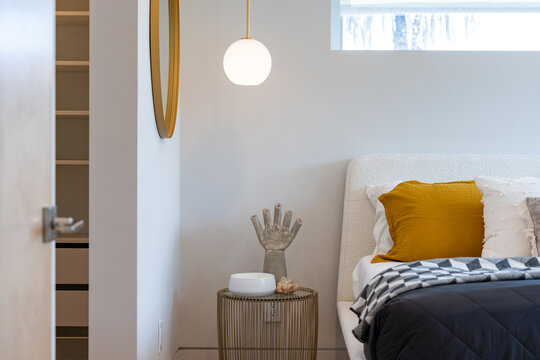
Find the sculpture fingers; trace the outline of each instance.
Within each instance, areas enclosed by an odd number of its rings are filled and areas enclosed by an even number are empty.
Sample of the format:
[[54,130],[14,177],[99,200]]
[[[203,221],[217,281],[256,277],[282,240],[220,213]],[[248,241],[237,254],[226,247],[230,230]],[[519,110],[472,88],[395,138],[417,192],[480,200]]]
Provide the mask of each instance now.
[[286,230],[288,230],[292,219],[292,215],[293,215],[292,211],[288,210],[285,214],[283,224],[283,228]]
[[263,216],[265,228],[266,230],[270,229],[271,225],[271,217],[269,209],[263,209]]
[[281,221],[281,204],[277,203],[275,206],[274,214],[274,218],[273,227],[276,228],[280,225]]
[[259,239],[261,238],[262,234],[262,227],[257,215],[252,215],[250,218],[252,222],[255,229],[257,235]]
[[297,219],[292,228],[291,231],[292,238],[294,238],[297,234],[299,230],[302,225],[303,221],[301,219]]

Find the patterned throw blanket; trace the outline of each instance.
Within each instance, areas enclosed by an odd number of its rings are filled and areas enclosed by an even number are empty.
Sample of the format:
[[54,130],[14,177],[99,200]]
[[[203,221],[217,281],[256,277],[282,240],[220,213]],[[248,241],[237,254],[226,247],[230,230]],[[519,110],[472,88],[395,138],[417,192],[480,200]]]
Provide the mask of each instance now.
[[419,261],[400,264],[377,275],[367,284],[360,295],[352,305],[351,310],[359,316],[359,324],[353,331],[354,336],[363,343],[367,342],[370,324],[378,310],[387,302],[402,293],[416,289],[440,285],[490,281],[540,279],[540,257],[521,257],[517,258],[457,258],[439,259]]

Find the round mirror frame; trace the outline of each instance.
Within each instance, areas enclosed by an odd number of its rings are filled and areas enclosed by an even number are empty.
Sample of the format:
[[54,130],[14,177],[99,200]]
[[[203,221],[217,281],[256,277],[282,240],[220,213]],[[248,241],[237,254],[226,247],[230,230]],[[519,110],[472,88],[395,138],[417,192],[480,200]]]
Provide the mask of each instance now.
[[[174,132],[178,107],[179,83],[179,65],[180,55],[179,42],[180,38],[179,17],[179,0],[150,0],[150,55],[152,88],[155,118],[158,131],[161,138],[171,138]],[[169,67],[166,99],[167,99],[165,112],[163,108],[160,63],[159,40],[159,1],[168,1],[169,7]]]

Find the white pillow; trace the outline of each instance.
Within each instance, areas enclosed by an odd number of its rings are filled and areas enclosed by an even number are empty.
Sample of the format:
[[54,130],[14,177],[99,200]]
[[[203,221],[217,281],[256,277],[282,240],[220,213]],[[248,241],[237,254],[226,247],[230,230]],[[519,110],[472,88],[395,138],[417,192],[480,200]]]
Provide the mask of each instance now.
[[376,185],[368,185],[366,188],[366,194],[372,206],[375,210],[375,225],[373,230],[373,234],[376,245],[373,254],[374,255],[386,254],[393,246],[393,241],[389,232],[389,228],[386,217],[384,206],[378,199],[382,194],[392,191],[396,186],[403,181],[394,181],[396,182]]
[[506,257],[531,256],[531,249],[529,240],[527,236],[527,225],[520,213],[522,203],[526,197],[540,197],[540,178],[526,177],[517,179],[499,178],[479,176],[475,178],[475,182],[482,194],[483,209],[485,227],[482,257]]

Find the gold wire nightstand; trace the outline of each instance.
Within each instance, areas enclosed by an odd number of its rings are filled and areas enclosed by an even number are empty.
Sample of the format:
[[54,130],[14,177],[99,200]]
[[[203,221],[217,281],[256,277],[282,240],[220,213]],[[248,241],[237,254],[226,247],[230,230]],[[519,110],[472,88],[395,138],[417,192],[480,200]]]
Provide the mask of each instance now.
[[318,322],[318,294],[314,289],[302,288],[291,294],[276,294],[260,297],[251,297],[237,296],[225,289],[218,291],[217,295],[219,356],[220,360],[248,360],[252,359],[263,360],[315,360],[317,356]]

